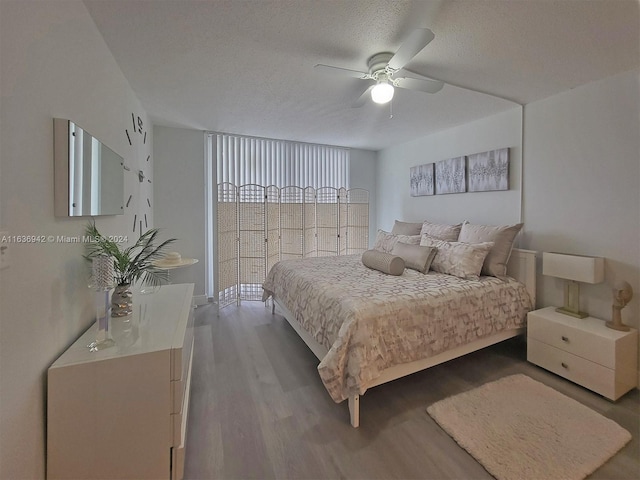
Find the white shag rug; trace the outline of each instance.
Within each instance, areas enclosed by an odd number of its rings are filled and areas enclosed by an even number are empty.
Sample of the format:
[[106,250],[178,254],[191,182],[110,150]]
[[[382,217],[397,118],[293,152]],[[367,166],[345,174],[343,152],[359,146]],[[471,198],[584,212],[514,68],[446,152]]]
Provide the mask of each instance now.
[[471,454],[492,475],[499,480],[550,480],[571,479],[581,480],[593,472],[619,451],[631,438],[631,434],[616,423],[578,402],[523,374],[509,376],[437,402],[427,408],[427,412],[457,443]]

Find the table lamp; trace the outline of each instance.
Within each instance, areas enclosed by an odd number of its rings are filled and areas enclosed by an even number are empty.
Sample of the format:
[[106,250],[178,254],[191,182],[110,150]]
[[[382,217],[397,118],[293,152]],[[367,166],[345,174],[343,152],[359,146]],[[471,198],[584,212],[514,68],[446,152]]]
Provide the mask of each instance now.
[[580,311],[579,292],[579,282],[594,284],[601,283],[604,279],[604,258],[555,253],[543,252],[543,275],[555,277],[570,280],[565,284],[564,299],[564,306],[556,309],[557,312],[572,316],[579,318],[589,317],[588,313]]

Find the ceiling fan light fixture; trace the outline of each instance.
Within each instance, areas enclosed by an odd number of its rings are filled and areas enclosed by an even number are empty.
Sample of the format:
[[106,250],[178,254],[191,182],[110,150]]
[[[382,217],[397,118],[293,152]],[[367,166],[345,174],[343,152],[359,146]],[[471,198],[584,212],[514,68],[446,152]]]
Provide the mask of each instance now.
[[385,78],[379,80],[377,84],[373,88],[371,91],[371,97],[373,102],[380,104],[384,104],[389,102],[393,98],[394,92],[394,87],[390,84],[385,75]]

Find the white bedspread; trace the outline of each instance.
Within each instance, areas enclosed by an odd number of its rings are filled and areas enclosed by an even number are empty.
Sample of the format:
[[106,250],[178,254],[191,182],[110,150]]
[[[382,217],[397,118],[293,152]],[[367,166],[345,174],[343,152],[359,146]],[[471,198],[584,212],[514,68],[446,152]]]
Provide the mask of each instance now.
[[478,280],[463,280],[453,276],[431,272],[424,274],[406,268],[402,276],[393,276],[369,269],[361,264],[361,254],[280,261],[271,269],[263,286],[265,299],[273,295],[281,301],[304,329],[329,350],[317,368],[321,378],[333,400],[339,402],[354,394],[363,394],[369,384],[386,368],[426,358],[496,333],[525,325],[526,314],[531,308],[531,302],[524,285],[514,280],[503,280],[493,277],[482,277]]

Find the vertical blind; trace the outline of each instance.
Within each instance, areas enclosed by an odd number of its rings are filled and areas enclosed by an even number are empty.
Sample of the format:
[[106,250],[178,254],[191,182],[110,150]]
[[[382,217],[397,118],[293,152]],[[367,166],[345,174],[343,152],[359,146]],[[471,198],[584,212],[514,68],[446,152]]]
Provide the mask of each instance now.
[[265,186],[274,185],[280,188],[290,186],[321,188],[322,187],[349,188],[349,149],[331,146],[310,144],[279,140],[217,133],[212,135],[217,162],[217,183],[229,183],[235,185],[255,184]]

